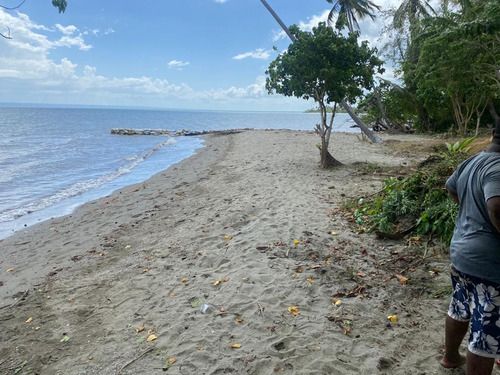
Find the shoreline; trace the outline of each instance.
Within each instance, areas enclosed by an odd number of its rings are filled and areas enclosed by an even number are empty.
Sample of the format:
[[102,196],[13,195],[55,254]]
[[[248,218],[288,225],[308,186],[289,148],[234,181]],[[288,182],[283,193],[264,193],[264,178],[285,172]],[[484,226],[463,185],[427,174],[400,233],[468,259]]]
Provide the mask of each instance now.
[[[207,374],[342,373],[443,374],[438,361],[443,342],[443,325],[448,299],[434,297],[437,290],[448,287],[448,260],[430,250],[425,265],[406,272],[415,250],[406,243],[375,239],[374,235],[359,232],[340,209],[344,201],[379,190],[382,177],[359,166],[384,164],[404,168],[414,165],[427,155],[398,153],[386,145],[376,145],[361,141],[355,134],[333,133],[330,152],[346,165],[329,171],[319,170],[318,136],[314,133],[282,130],[257,130],[228,135],[209,135],[202,150],[142,183],[126,187],[105,198],[85,204],[69,216],[42,223],[0,242],[5,253],[0,260],[0,318],[5,339],[0,345],[1,370],[18,366],[25,360],[34,371],[43,374],[63,374],[71,367],[74,373],[97,374],[161,373],[168,361],[168,374],[200,373]],[[409,281],[403,286],[394,275],[403,272]],[[198,309],[206,303],[212,307],[208,315]],[[395,140],[419,138],[411,136],[385,136]],[[389,323],[388,315],[399,315],[399,322]],[[430,275],[428,270],[438,268],[444,271]]]

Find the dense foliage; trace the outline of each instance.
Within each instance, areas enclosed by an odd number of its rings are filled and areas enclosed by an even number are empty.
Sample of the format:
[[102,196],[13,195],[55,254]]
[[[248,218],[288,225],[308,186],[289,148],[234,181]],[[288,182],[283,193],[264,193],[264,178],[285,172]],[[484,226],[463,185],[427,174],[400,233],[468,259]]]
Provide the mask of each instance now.
[[[464,135],[473,131],[477,132],[480,126],[491,125],[498,114],[500,107],[500,2],[496,0],[479,0],[457,1],[451,8],[446,1],[440,9],[433,9],[425,0],[404,0],[400,6],[387,15],[391,22],[385,31],[390,40],[385,49],[397,67],[400,78],[404,84],[387,86],[381,98],[388,117],[396,123],[406,122],[412,124],[422,132],[447,131],[452,130]],[[381,118],[380,108],[372,101],[368,101],[366,110],[375,118]],[[393,103],[400,103],[402,111],[394,107]]]
[[450,198],[445,186],[445,182],[459,163],[469,156],[466,150],[467,142],[463,142],[459,146],[449,147],[449,151],[441,156],[433,156],[406,177],[398,179],[391,177],[383,181],[383,190],[376,195],[358,200],[349,206],[357,221],[367,229],[389,235],[408,232],[434,237],[448,243],[453,233],[456,216],[458,212],[458,205]]

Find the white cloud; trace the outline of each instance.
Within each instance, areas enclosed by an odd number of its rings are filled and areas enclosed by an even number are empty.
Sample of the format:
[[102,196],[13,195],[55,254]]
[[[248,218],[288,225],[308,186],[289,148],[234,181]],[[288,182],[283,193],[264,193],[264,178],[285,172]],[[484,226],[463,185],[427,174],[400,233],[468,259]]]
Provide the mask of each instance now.
[[59,24],[56,24],[55,27],[65,35],[71,35],[77,31],[79,30],[73,25],[67,26],[65,27]]
[[174,68],[179,70],[183,69],[181,68],[190,64],[190,62],[186,62],[177,60],[173,60],[168,63],[168,65],[169,69]]
[[241,60],[246,58],[263,59],[268,59],[270,56],[270,52],[271,51],[260,48],[256,50],[255,51],[243,53],[233,57],[234,60]]

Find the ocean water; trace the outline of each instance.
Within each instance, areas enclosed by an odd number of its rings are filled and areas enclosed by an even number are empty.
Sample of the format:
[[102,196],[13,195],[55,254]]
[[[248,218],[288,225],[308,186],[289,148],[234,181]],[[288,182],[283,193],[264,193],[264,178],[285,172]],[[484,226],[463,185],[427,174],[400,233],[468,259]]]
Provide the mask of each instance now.
[[[69,214],[81,204],[105,196],[122,187],[144,181],[153,175],[192,155],[197,148],[203,147],[203,140],[199,137],[139,136],[123,136],[110,134],[111,128],[124,127],[142,129],[167,129],[172,131],[186,129],[193,131],[238,129],[242,128],[312,130],[319,119],[319,114],[280,112],[250,112],[139,110],[119,109],[19,108],[0,108],[0,239],[41,221]],[[357,128],[351,128],[352,122],[346,114],[337,114],[334,131],[359,132]]]

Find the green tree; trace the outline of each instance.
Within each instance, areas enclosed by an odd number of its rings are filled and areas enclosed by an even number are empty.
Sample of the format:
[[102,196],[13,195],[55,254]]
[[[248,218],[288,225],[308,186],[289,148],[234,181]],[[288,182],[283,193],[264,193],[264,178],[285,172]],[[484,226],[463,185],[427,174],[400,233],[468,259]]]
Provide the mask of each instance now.
[[380,7],[371,1],[367,0],[327,0],[327,2],[333,5],[328,17],[329,23],[332,23],[336,13],[339,16],[337,20],[336,27],[341,30],[345,24],[346,24],[350,32],[353,32],[360,29],[359,28],[358,18],[360,20],[366,17],[370,17],[373,21],[375,18],[375,11],[379,11]]
[[[320,108],[321,123],[317,125],[316,130],[321,139],[321,168],[328,168],[338,163],[328,152],[329,141],[336,107],[344,100],[352,103],[363,94],[363,89],[370,89],[373,83],[373,75],[377,72],[383,72],[382,63],[375,55],[375,50],[369,48],[366,41],[358,45],[358,33],[351,33],[346,37],[324,23],[320,23],[312,32],[301,31],[296,25],[291,26],[290,31],[298,38],[288,48],[286,52],[280,54],[270,65],[267,71],[266,86],[269,93],[274,93],[306,99],[313,98]],[[327,104],[334,109],[328,122]]]

